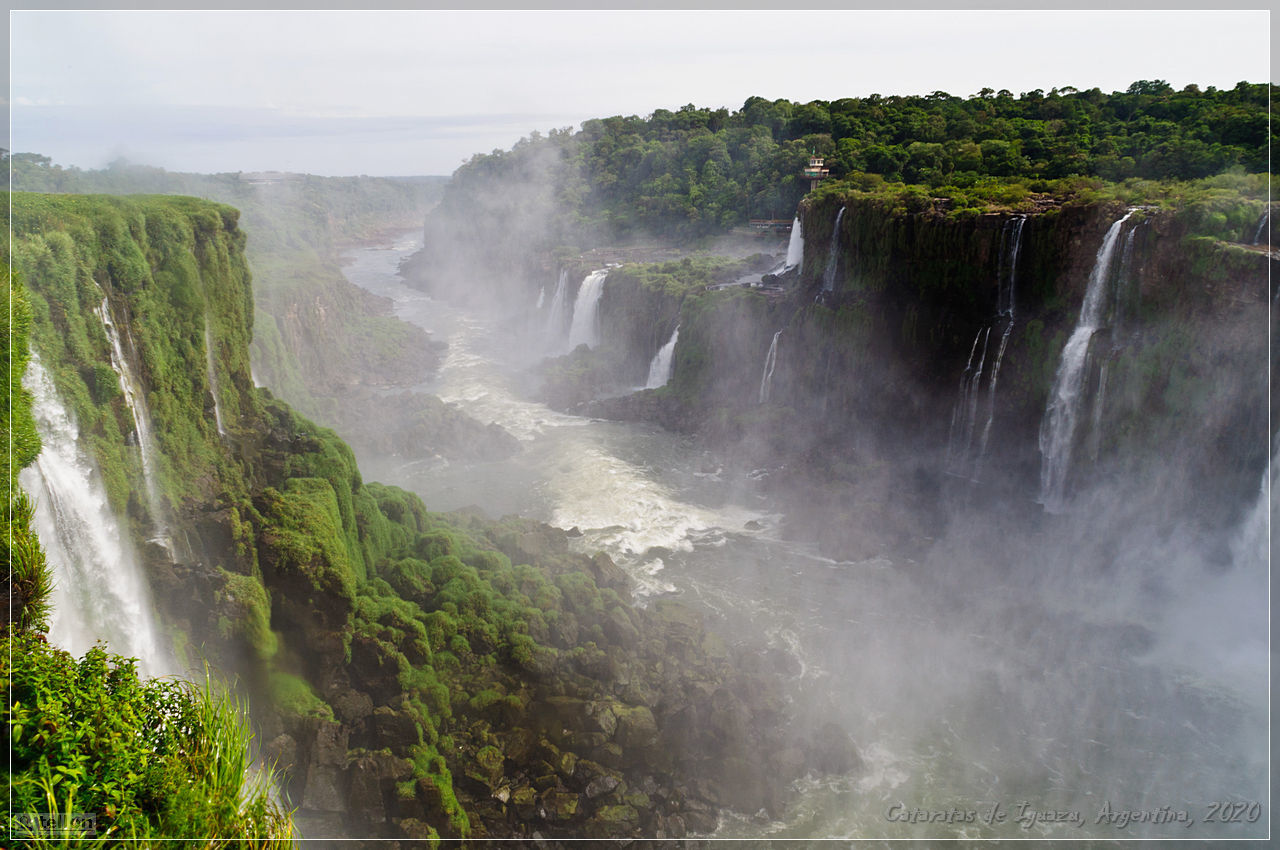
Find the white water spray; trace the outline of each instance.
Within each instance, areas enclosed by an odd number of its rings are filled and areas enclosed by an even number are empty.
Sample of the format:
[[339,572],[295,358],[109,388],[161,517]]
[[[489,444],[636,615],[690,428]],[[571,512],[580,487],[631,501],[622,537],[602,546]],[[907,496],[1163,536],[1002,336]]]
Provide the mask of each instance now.
[[103,324],[111,349],[112,366],[117,375],[120,386],[134,423],[150,513],[154,529],[153,540],[163,546],[170,556],[175,555],[164,515],[155,473],[153,432],[148,409],[139,383],[123,350],[119,334],[111,317],[109,302],[105,297],[95,311]]
[[1008,221],[1002,231],[1000,254],[1001,258],[998,273],[998,311],[1006,321],[992,370],[988,389],[986,422],[983,427],[973,473],[973,479],[978,481],[984,463],[994,420],[996,393],[999,373],[1015,320],[1016,288],[1016,270],[1026,216],[1020,216]]
[[[958,475],[965,475],[976,422],[977,410],[991,327],[980,328],[975,336],[967,362],[959,383],[957,400],[953,409],[948,444],[948,471]],[[981,354],[975,367],[973,358],[977,355],[980,339],[982,343]]]
[[79,443],[79,428],[72,414],[65,408],[38,357],[32,354],[25,383],[33,396],[33,411],[43,446],[35,463],[20,474],[20,482],[36,501],[34,525],[53,571],[52,613],[49,636],[53,643],[79,656],[102,639],[112,652],[139,659],[139,666],[146,675],[157,675],[171,668],[161,647],[151,609],[150,593],[128,537],[110,508],[98,470]]
[[553,294],[548,312],[546,328],[546,337],[549,345],[553,347],[558,346],[565,333],[565,302],[568,279],[568,271],[562,268],[559,273],[557,284]]
[[569,333],[568,350],[572,351],[584,343],[591,349],[599,345],[599,331],[598,308],[604,281],[608,274],[608,268],[591,272],[583,281],[575,301],[572,321]]
[[784,270],[795,268],[803,272],[803,238],[801,222],[797,214],[793,222],[784,265]]
[[228,435],[221,412],[219,399],[220,389],[216,371],[212,334],[206,317],[204,335],[207,371],[210,392],[212,396],[216,427],[220,436],[224,437]]
[[768,403],[771,393],[771,383],[776,364],[778,340],[783,330],[779,330],[774,334],[769,348],[766,355],[759,393],[759,404]]
[[837,215],[833,229],[830,245],[828,259],[823,278],[823,291],[833,291],[834,287],[838,261],[838,239],[842,218],[846,208],[841,207]]
[[1064,347],[1060,365],[1048,399],[1039,437],[1039,444],[1042,455],[1041,488],[1038,500],[1049,512],[1060,512],[1065,507],[1067,478],[1070,468],[1078,423],[1084,402],[1085,368],[1090,341],[1103,318],[1111,267],[1116,245],[1125,223],[1135,210],[1130,210],[1110,226],[1104,238],[1091,273],[1077,326]]
[[673,355],[679,332],[679,325],[677,325],[670,339],[655,355],[651,362],[646,384],[646,388],[654,389],[664,386],[670,379],[673,366]]

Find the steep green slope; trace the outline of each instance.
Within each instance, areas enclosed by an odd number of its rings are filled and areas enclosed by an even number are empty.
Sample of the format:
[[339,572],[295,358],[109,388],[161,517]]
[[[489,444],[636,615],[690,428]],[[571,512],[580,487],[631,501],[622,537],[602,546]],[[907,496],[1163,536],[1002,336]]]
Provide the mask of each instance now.
[[221,695],[210,682],[202,691],[185,682],[141,681],[131,661],[94,648],[79,661],[45,641],[52,578],[43,549],[30,527],[35,505],[17,486],[16,473],[36,460],[40,447],[29,393],[20,385],[28,360],[31,314],[22,280],[6,270],[5,338],[7,384],[0,427],[7,445],[4,559],[7,582],[6,651],[0,659],[0,675],[10,684],[3,720],[10,751],[8,839],[13,842],[74,841],[77,846],[107,847],[123,838],[172,837],[190,839],[221,836],[226,847],[284,846],[292,834],[291,816],[270,799],[270,773],[250,773],[249,733],[243,707]]
[[529,257],[562,246],[585,246],[650,237],[687,243],[723,233],[752,219],[788,219],[810,186],[801,174],[811,155],[822,156],[833,180],[867,177],[892,184],[918,184],[929,195],[990,194],[1002,188],[1077,176],[1107,179],[1198,179],[1233,169],[1253,173],[1268,168],[1269,86],[1243,81],[1228,91],[1190,85],[1179,92],[1156,80],[1136,82],[1123,92],[1081,91],[1069,86],[1020,93],[986,90],[964,98],[939,91],[917,96],[869,96],[805,103],[750,97],[739,110],[700,108],[691,104],[645,116],[616,116],[585,121],[580,130],[528,136],[509,150],[477,155],[457,170],[427,222],[428,261],[419,266],[424,282],[446,293],[459,273],[457,261],[478,263],[509,276],[512,269],[537,272]]
[[[758,672],[759,662],[703,633],[695,614],[672,604],[641,610],[628,603],[627,579],[606,557],[573,553],[564,532],[532,522],[430,514],[410,493],[363,482],[351,451],[332,431],[316,426],[253,385],[248,375],[251,293],[235,209],[188,198],[17,195],[12,196],[15,259],[33,285],[34,347],[76,414],[109,483],[117,511],[130,513],[141,546],[161,509],[176,545],[172,554],[147,546],[147,566],[160,615],[177,647],[193,664],[200,654],[247,683],[263,747],[285,770],[304,834],[409,837],[528,834],[622,836],[711,829],[717,807],[776,809],[800,762],[775,762],[787,746],[835,751],[834,770],[857,758],[847,740],[793,741],[782,719],[780,697]],[[112,320],[154,426],[161,505],[150,504],[130,401],[118,392],[103,315]],[[204,343],[206,323],[215,330],[212,375]],[[221,434],[214,418],[215,393],[225,427]]]
[[[954,478],[969,480],[982,453],[983,497],[1024,505],[1036,497],[1041,469],[1041,424],[1066,342],[1075,327],[1104,234],[1113,222],[1132,210],[1105,287],[1105,307],[1090,349],[1082,391],[1088,399],[1075,446],[1075,476],[1082,482],[1163,482],[1156,492],[1140,484],[1132,504],[1159,500],[1166,515],[1191,511],[1210,536],[1232,528],[1255,495],[1258,471],[1267,464],[1266,403],[1267,276],[1274,263],[1264,244],[1268,208],[1265,175],[1223,175],[1189,183],[1060,181],[1048,192],[1021,192],[998,200],[931,196],[920,187],[861,180],[831,181],[800,203],[805,262],[764,288],[707,289],[697,261],[616,268],[605,281],[600,308],[603,344],[547,364],[545,399],[593,415],[646,420],[698,435],[747,464],[777,468],[771,482],[807,505],[792,521],[841,552],[858,543],[869,554],[924,542],[920,524],[893,522],[892,517],[932,515]],[[609,398],[632,386],[678,323],[672,380],[662,389]],[[984,379],[961,411],[957,388],[979,371]],[[956,446],[956,427],[976,432],[963,451]],[[913,469],[910,487],[892,469]],[[831,490],[812,496],[815,480]],[[992,387],[996,361],[1000,363],[998,390]]]
[[[436,198],[444,178],[331,178],[297,174],[188,174],[118,162],[102,170],[65,169],[36,154],[16,154],[12,159],[14,186],[20,190],[71,193],[157,193],[195,195],[234,205],[242,211],[246,258],[254,276],[255,321],[251,347],[254,379],[312,417],[339,429],[347,439],[370,451],[432,441],[444,457],[509,452],[511,442],[430,396],[409,393],[399,400],[405,414],[379,422],[377,429],[359,412],[373,402],[378,389],[415,386],[437,366],[440,348],[422,331],[393,317],[390,304],[352,285],[341,272],[342,249],[393,230],[420,227],[423,213]],[[408,423],[395,430],[387,425],[391,421]]]

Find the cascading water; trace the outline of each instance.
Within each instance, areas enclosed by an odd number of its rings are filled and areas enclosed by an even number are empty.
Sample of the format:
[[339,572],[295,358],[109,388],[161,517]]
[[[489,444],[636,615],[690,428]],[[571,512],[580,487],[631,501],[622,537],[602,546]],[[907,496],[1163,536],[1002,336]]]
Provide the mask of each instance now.
[[999,315],[1012,319],[1015,313],[1016,293],[1016,269],[1020,252],[1023,228],[1026,222],[1027,216],[1018,216],[1007,221],[1002,229],[998,275],[998,302],[997,307]]
[[670,379],[673,366],[673,355],[679,332],[679,325],[677,325],[670,339],[655,355],[651,362],[645,388],[654,389],[664,386]]
[[774,334],[769,348],[766,354],[759,393],[759,404],[768,403],[771,393],[771,384],[776,364],[778,341],[782,332],[781,329]]
[[1116,246],[1125,224],[1135,210],[1130,209],[1107,230],[1088,281],[1086,293],[1077,325],[1064,347],[1060,364],[1048,400],[1039,435],[1039,445],[1042,455],[1041,488],[1038,500],[1049,512],[1060,512],[1065,506],[1067,481],[1081,409],[1084,403],[1085,368],[1090,342],[1104,316],[1111,268]]
[[567,269],[561,269],[559,273],[556,287],[554,291],[548,312],[546,328],[546,338],[551,346],[558,346],[565,335],[565,302],[568,280],[568,273]]
[[546,287],[542,286],[539,291],[535,306],[535,310],[541,310],[545,301],[546,291]]
[[143,672],[154,676],[171,668],[161,648],[151,610],[149,591],[128,537],[111,510],[97,469],[79,443],[79,428],[73,416],[64,406],[37,355],[32,355],[25,384],[33,395],[33,411],[43,446],[34,464],[20,474],[21,485],[36,499],[35,528],[55,574],[49,637],[53,643],[79,656],[98,640],[105,640],[112,652],[138,658]]
[[[864,763],[853,773],[802,780],[790,801],[768,817],[722,811],[716,838],[801,839],[849,834],[894,840],[1017,838],[1109,839],[1256,835],[1256,824],[1204,825],[1098,822],[1100,806],[1142,813],[1181,800],[1256,799],[1266,792],[1266,691],[1255,720],[1253,696],[1206,685],[1205,670],[1222,672],[1224,656],[1250,684],[1266,671],[1265,556],[1232,573],[1242,584],[1220,605],[1198,603],[1217,579],[1198,572],[1185,595],[1188,608],[1168,611],[1170,627],[1155,634],[1171,558],[1194,548],[1177,539],[1153,558],[1145,544],[1119,547],[1126,561],[1100,577],[1075,568],[1093,514],[1025,532],[1006,520],[953,523],[918,570],[895,569],[903,560],[895,550],[866,561],[835,562],[777,534],[783,518],[749,475],[681,438],[651,427],[561,414],[520,398],[525,366],[505,324],[425,299],[399,281],[389,252],[369,249],[347,272],[355,282],[396,300],[398,315],[450,339],[449,357],[440,372],[437,392],[484,421],[495,421],[520,437],[523,450],[504,462],[433,467],[409,457],[387,459],[381,476],[419,491],[433,510],[475,504],[495,516],[514,512],[582,532],[572,545],[580,552],[605,551],[634,578],[636,596],[672,595],[704,612],[710,627],[745,646],[762,639],[786,661],[788,711],[801,723],[834,715],[859,744]],[[1001,824],[907,822],[904,814],[976,807],[1000,800],[1009,819]],[[1038,812],[1080,810],[1084,825],[1014,821],[1021,801]],[[1224,610],[1249,640],[1247,654],[1223,653]],[[777,335],[760,382],[768,395],[768,362],[781,356]],[[988,358],[996,357],[1001,327],[992,327]],[[1133,611],[1117,589],[1141,599],[1143,610]],[[1241,599],[1255,601],[1247,619],[1237,617]],[[1149,663],[1148,634],[1162,657]],[[843,707],[833,715],[817,707],[831,701]],[[1182,644],[1164,640],[1165,633],[1188,637]],[[1204,663],[1186,665],[1191,648]]]
[[213,399],[213,406],[217,430],[220,436],[226,437],[228,433],[224,425],[224,421],[221,413],[219,397],[220,393],[213,348],[213,340],[211,330],[206,319],[204,335],[207,371],[210,391]]
[[998,311],[1004,322],[1004,327],[991,374],[987,397],[987,418],[983,427],[976,459],[974,463],[973,479],[978,481],[984,463],[995,414],[995,400],[999,373],[1015,320],[1016,288],[1016,271],[1026,216],[1020,216],[1008,221],[1002,231],[998,277]]
[[[991,327],[979,329],[975,336],[967,362],[959,383],[957,400],[953,409],[948,444],[948,471],[957,475],[965,475],[976,422],[976,415]],[[974,358],[978,353],[980,339],[982,343],[981,354],[975,367]]]
[[580,345],[585,344],[591,349],[599,345],[598,308],[604,281],[608,274],[608,268],[591,272],[583,281],[574,304],[573,316],[569,332],[568,345],[569,352],[575,349]]
[[1256,245],[1261,244],[1266,227],[1269,221],[1269,211],[1262,213],[1251,244]]
[[795,216],[793,222],[784,265],[784,270],[795,268],[803,272],[803,240],[802,227],[799,217]]
[[112,364],[134,423],[151,517],[154,528],[153,540],[163,546],[172,558],[174,551],[164,516],[156,478],[153,453],[154,447],[149,411],[122,347],[119,335],[111,316],[109,302],[106,297],[95,310],[103,324],[111,349]]
[[835,280],[838,263],[838,239],[842,218],[846,208],[841,207],[837,215],[833,229],[829,250],[829,255],[823,278],[823,291],[829,292],[834,290]]

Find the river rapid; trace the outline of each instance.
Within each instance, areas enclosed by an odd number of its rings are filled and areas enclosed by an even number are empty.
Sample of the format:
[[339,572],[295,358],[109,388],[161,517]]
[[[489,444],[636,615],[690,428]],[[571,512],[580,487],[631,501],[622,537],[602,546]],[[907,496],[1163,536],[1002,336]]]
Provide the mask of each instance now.
[[485,423],[497,422],[521,442],[515,457],[492,463],[450,463],[426,451],[421,457],[359,457],[367,477],[412,489],[435,511],[477,506],[493,517],[514,513],[580,531],[583,551],[604,550],[631,575],[639,604],[658,595],[676,595],[704,612],[709,629],[780,658],[777,674],[787,680],[796,724],[838,723],[854,737],[864,764],[850,775],[806,777],[784,813],[723,813],[717,838],[1047,838],[1083,839],[1256,837],[1267,833],[1267,695],[1265,504],[1244,523],[1227,573],[1209,573],[1177,535],[1117,555],[1116,573],[1100,577],[1073,569],[1072,553],[1083,534],[1080,517],[1055,517],[1033,532],[1006,534],[980,516],[957,524],[924,564],[908,564],[890,551],[870,560],[840,561],[780,534],[782,512],[759,485],[765,471],[741,469],[685,437],[642,424],[609,422],[562,414],[528,398],[529,370],[549,347],[545,320],[530,302],[526,317],[500,321],[449,306],[403,284],[397,266],[421,245],[417,232],[353,252],[345,273],[354,284],[393,300],[397,315],[449,345],[441,367],[419,386]]

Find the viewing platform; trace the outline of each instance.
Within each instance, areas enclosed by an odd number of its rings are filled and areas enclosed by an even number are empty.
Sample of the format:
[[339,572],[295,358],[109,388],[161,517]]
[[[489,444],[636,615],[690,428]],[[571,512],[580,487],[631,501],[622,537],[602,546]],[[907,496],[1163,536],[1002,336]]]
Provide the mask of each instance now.
[[778,219],[749,219],[749,226],[755,231],[771,233],[789,233],[792,227],[793,221],[789,219],[782,220]]

